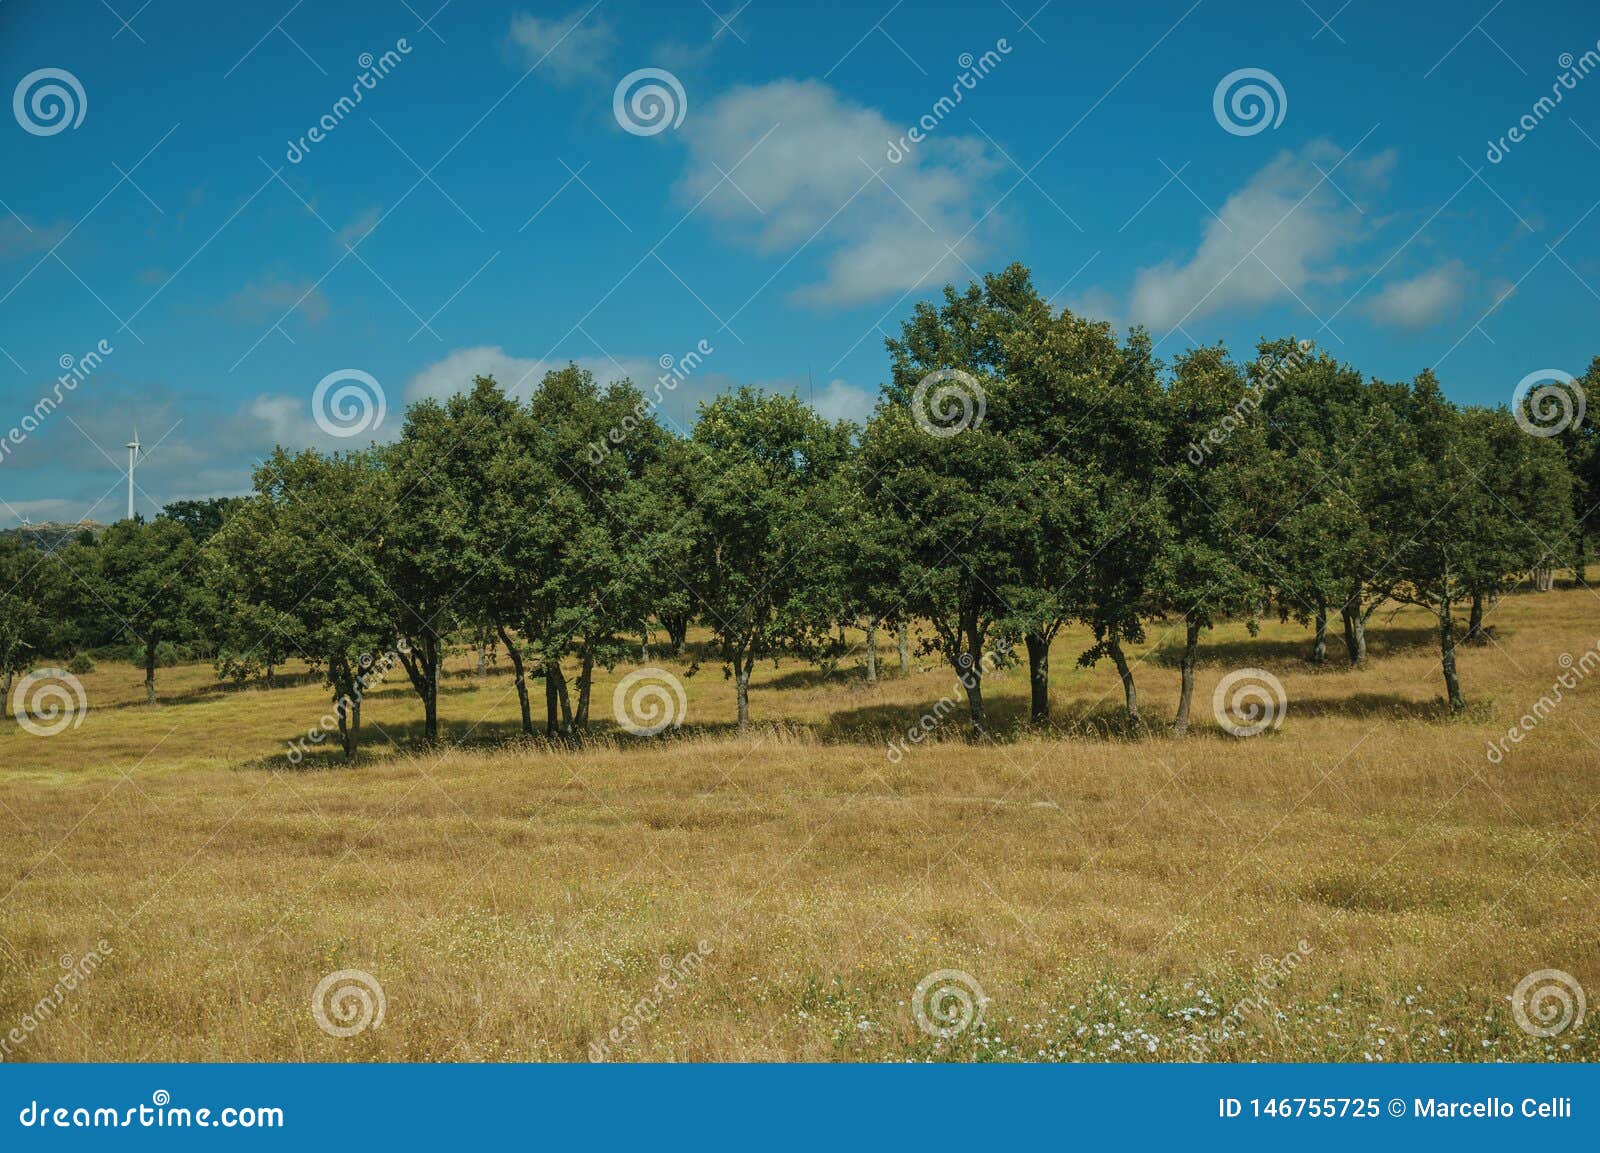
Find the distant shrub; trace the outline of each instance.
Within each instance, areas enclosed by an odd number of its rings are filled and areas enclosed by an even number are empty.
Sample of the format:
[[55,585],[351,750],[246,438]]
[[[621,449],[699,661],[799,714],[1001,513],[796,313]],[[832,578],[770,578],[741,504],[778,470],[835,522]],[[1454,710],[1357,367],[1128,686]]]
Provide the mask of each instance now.
[[93,659],[88,653],[80,651],[74,654],[67,663],[67,670],[74,675],[83,675],[93,672],[95,668],[95,663]]

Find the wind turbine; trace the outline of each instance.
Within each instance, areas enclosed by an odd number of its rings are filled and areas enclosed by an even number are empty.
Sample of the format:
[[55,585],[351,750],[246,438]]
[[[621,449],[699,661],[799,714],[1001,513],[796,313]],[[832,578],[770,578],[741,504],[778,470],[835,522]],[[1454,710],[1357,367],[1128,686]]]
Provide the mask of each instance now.
[[124,446],[129,450],[128,483],[128,510],[127,514],[129,521],[135,517],[135,486],[134,473],[139,451],[141,447],[135,425],[132,440]]

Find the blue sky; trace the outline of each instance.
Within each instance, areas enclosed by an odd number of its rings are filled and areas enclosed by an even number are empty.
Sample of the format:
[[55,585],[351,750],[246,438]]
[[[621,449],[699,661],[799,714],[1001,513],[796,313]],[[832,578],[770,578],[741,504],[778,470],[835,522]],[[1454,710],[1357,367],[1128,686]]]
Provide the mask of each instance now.
[[[139,472],[141,512],[175,499],[243,492],[253,462],[275,443],[349,448],[313,422],[312,392],[330,372],[358,368],[379,382],[388,411],[371,436],[392,437],[408,400],[466,385],[481,370],[528,389],[544,366],[572,360],[644,383],[703,341],[713,350],[665,404],[669,420],[691,420],[695,401],[735,382],[797,389],[830,415],[865,417],[887,369],[882,337],[943,284],[1022,260],[1059,305],[1150,328],[1164,356],[1221,338],[1243,357],[1262,335],[1309,335],[1372,375],[1399,379],[1431,365],[1459,401],[1503,402],[1526,374],[1548,366],[1580,371],[1600,348],[1600,79],[1582,61],[1600,38],[1600,11],[1585,3],[1192,2],[1092,5],[1016,0],[954,4],[738,1],[535,5],[433,0],[216,5],[174,0],[2,0],[0,75],[9,94],[40,68],[64,69],[82,89],[82,118],[59,128],[23,100],[0,124],[0,439],[54,389],[60,363],[107,342],[113,352],[0,457],[0,522],[121,516],[123,445],[135,420],[151,453]],[[651,134],[624,131],[614,108],[619,81],[643,68],[667,70],[682,89],[681,118]],[[1223,78],[1243,68],[1271,73],[1269,123],[1219,121],[1213,99]],[[892,164],[889,146],[926,115],[931,127]],[[1492,163],[1486,153],[1526,115],[1533,124]],[[367,70],[359,106],[333,114]],[[325,114],[336,126],[290,155]],[[396,53],[376,80],[361,58]]]

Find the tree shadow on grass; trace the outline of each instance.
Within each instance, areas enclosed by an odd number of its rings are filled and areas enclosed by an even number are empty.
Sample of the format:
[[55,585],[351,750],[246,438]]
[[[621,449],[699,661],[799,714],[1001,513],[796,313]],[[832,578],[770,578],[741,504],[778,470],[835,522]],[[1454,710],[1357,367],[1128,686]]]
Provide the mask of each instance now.
[[1344,716],[1375,719],[1408,719],[1430,721],[1446,721],[1452,719],[1447,702],[1440,698],[1427,701],[1418,701],[1392,693],[1374,693],[1364,692],[1336,698],[1315,698],[1291,700],[1288,707],[1287,717]]
[[[1342,632],[1337,621],[1332,621],[1328,632],[1326,661],[1319,667],[1312,662],[1312,639],[1310,635],[1297,639],[1246,638],[1241,640],[1215,641],[1203,637],[1196,654],[1196,667],[1240,668],[1246,667],[1302,665],[1334,671],[1348,670],[1350,666]],[[1436,648],[1439,634],[1430,627],[1368,629],[1368,661],[1422,648]],[[1182,643],[1167,643],[1145,658],[1149,663],[1166,668],[1179,668],[1183,652]]]

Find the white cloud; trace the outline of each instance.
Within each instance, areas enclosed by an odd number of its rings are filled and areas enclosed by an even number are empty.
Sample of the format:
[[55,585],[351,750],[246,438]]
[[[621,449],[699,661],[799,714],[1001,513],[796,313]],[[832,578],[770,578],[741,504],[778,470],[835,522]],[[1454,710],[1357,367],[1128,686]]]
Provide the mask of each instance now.
[[1367,303],[1366,310],[1377,322],[1407,328],[1422,328],[1437,322],[1455,310],[1463,298],[1468,272],[1460,260],[1453,260],[1413,278],[1389,283]]
[[545,18],[525,13],[513,15],[510,26],[510,39],[522,49],[528,66],[558,83],[570,83],[604,74],[616,37],[610,26],[597,15],[584,15],[593,9],[577,8],[566,16]]
[[810,400],[811,406],[822,416],[831,420],[849,420],[863,424],[871,415],[877,398],[876,394],[852,385],[839,377],[829,381],[821,394]]
[[373,229],[382,217],[381,207],[374,206],[353,217],[335,236],[335,244],[342,252],[346,247],[356,245]]
[[222,311],[233,320],[245,324],[275,323],[291,312],[298,311],[309,324],[319,324],[328,317],[329,302],[312,281],[297,282],[269,275],[259,280],[246,284],[222,303]]
[[783,80],[761,86],[736,88],[690,114],[681,132],[690,146],[690,164],[675,190],[687,206],[706,200],[699,210],[726,225],[740,242],[763,254],[790,254],[805,246],[825,257],[826,277],[797,291],[798,299],[833,305],[854,304],[946,280],[971,278],[961,262],[980,259],[984,248],[973,226],[984,216],[983,192],[997,165],[980,142],[941,126],[894,166],[884,159],[890,144],[905,133],[875,109],[853,104],[822,82]]
[[1342,280],[1346,271],[1335,262],[1340,251],[1363,236],[1362,214],[1332,184],[1364,192],[1381,183],[1394,162],[1389,152],[1367,161],[1350,158],[1340,164],[1341,151],[1326,141],[1316,141],[1296,153],[1283,152],[1225,200],[1215,217],[1208,217],[1202,241],[1190,257],[1139,270],[1133,286],[1131,312],[1134,320],[1160,330],[1230,306],[1263,304],[1304,295],[1308,286]]

